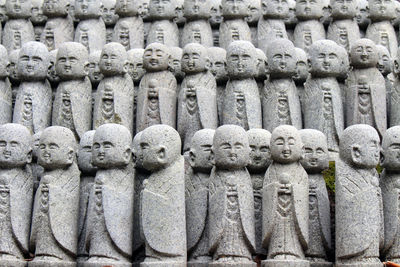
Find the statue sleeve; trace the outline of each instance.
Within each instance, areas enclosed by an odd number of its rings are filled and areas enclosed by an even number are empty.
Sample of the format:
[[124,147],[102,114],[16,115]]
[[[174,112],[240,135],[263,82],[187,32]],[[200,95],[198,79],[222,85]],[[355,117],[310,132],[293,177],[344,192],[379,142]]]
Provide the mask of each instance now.
[[330,204],[325,184],[323,180],[324,183],[319,185],[319,188],[317,188],[316,193],[317,202],[318,208],[318,213],[320,224],[320,228],[322,229],[323,241],[325,245],[325,246],[329,251],[331,248],[331,229]]
[[268,248],[271,236],[274,229],[275,221],[275,215],[277,208],[277,193],[278,183],[273,181],[271,174],[271,165],[266,172],[264,180],[262,200],[263,214],[262,218],[263,222],[262,227],[263,225],[262,236],[262,245],[264,248]]
[[91,98],[92,87],[89,78],[86,76],[84,80],[80,85],[79,90],[73,90],[71,97],[71,106],[73,118],[75,129],[79,137],[82,137],[85,132],[91,130],[92,106],[92,96]]
[[308,176],[304,169],[300,166],[296,174],[298,181],[297,183],[292,183],[293,189],[294,210],[295,214],[296,222],[299,231],[298,233],[300,242],[302,245],[304,250],[308,249],[309,219],[309,201],[308,203],[309,198],[308,194],[309,190],[308,180]]

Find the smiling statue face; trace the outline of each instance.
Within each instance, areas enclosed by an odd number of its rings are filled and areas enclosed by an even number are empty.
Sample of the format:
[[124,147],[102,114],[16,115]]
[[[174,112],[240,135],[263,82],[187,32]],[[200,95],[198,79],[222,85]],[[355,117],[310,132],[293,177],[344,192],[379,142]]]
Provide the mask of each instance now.
[[30,17],[32,5],[30,0],[7,0],[5,5],[6,7],[7,15],[12,18],[25,18]]
[[369,67],[376,66],[376,65],[378,61],[378,56],[376,46],[371,40],[367,39],[363,38],[365,39],[360,39],[358,40],[352,45],[350,53],[351,64],[354,66],[361,67]]
[[262,11],[263,15],[268,17],[275,18],[284,18],[288,17],[289,13],[289,8],[288,1],[286,0],[262,0]]
[[169,61],[169,56],[168,49],[165,45],[157,43],[153,43],[149,45],[148,45],[145,50],[144,52],[143,61],[144,66],[147,71],[156,71],[167,70]]
[[316,130],[310,129],[304,129],[299,131],[301,136],[302,142],[304,146],[304,158],[300,161],[305,170],[310,173],[319,172],[323,171],[324,169],[328,168],[329,164],[329,157],[328,153],[327,140],[325,135],[321,132]]
[[183,52],[181,63],[182,70],[186,73],[193,73],[202,72],[206,70],[207,60],[208,62],[207,52],[206,48],[199,44],[195,44],[191,43],[193,44],[189,44],[184,47]]
[[393,61],[389,52],[386,47],[379,45],[377,45],[378,57],[378,62],[377,66],[379,71],[385,76],[392,72],[393,68]]
[[392,19],[396,17],[395,9],[394,0],[370,0],[368,1],[369,5],[369,14],[371,19],[374,20],[378,21],[383,20],[388,20]]
[[46,47],[42,43],[36,42],[29,42],[24,44],[22,48],[19,53],[18,64],[18,73],[19,77],[23,79],[30,80],[44,79],[47,75],[48,67],[49,67],[50,59],[49,53]]
[[31,145],[31,136],[29,130],[23,126],[18,124],[5,124],[0,126],[0,168],[15,168],[24,166],[28,163],[30,163],[32,150]]
[[145,73],[146,72],[143,65],[143,59],[144,49],[132,49],[127,52],[129,65],[128,72],[134,82],[140,82],[141,79]]
[[309,53],[309,57],[312,75],[318,74],[319,75],[323,74],[326,75],[330,74],[334,75],[340,73],[341,60],[337,52],[339,48],[337,44],[332,41],[328,40],[321,40],[314,43],[310,48]]
[[272,133],[270,146],[271,150],[271,154],[273,161],[285,164],[295,162],[301,159],[302,153],[302,144],[300,136],[297,129],[295,127],[287,125],[281,125],[274,129]]

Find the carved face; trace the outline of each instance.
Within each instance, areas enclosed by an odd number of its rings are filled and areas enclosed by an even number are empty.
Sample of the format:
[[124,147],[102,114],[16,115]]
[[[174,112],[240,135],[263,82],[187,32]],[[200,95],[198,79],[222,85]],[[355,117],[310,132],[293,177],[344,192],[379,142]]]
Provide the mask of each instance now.
[[304,146],[304,158],[300,161],[302,165],[307,172],[320,172],[325,169],[329,166],[329,157],[328,152],[327,143],[324,136],[317,136],[311,140],[308,138],[302,138]]
[[67,79],[82,77],[86,75],[85,65],[86,63],[82,55],[81,51],[77,51],[73,49],[60,49],[57,54],[56,69],[58,75],[62,78],[69,78]]
[[144,66],[147,71],[157,71],[166,70],[168,67],[169,55],[165,46],[157,44],[153,44],[155,45],[149,45],[145,50],[143,58],[143,62]]
[[133,53],[129,51],[128,52],[128,57],[129,65],[128,72],[134,82],[139,82],[145,73],[146,72],[144,68],[143,61],[143,52],[137,52]]
[[124,48],[113,49],[116,47],[112,46],[109,46],[111,47],[107,47],[103,48],[100,58],[99,65],[101,72],[105,75],[114,75],[118,74],[123,73],[125,69],[126,60],[126,56],[122,55],[125,53],[126,55],[126,52],[122,50]]
[[[48,52],[40,50],[41,49],[36,49],[32,47],[31,49],[27,48],[27,49],[22,48],[19,55],[18,64],[18,70],[19,76],[30,79],[35,78],[41,78],[46,77],[48,69],[49,62],[48,57]],[[47,54],[46,56],[41,52],[46,52]]]
[[285,20],[285,24],[288,25],[295,25],[297,23],[296,10],[296,1],[294,0],[288,0],[288,16]]
[[[181,65],[182,54],[182,50],[180,48],[174,47],[170,47],[171,52],[170,63],[170,67],[172,72],[177,79],[182,79],[184,76]],[[176,51],[173,50],[176,49]]]
[[308,75],[307,56],[305,52],[301,50],[297,50],[300,48],[296,48],[296,55],[297,59],[296,68],[296,74],[294,77],[294,79],[299,80],[303,80],[305,81]]
[[40,140],[41,132],[37,132],[39,133],[34,134],[32,138],[33,142],[32,147],[32,153],[33,159],[37,160],[40,150]]
[[[2,134],[0,136],[0,166],[4,168],[13,168],[25,166],[26,164],[30,162],[31,158],[31,148],[28,142],[29,136],[23,136],[25,138],[21,138],[21,135],[17,134],[13,131],[2,131]],[[24,139],[27,137],[28,139]]]
[[375,65],[378,59],[376,48],[376,47],[373,42],[366,39],[361,39],[366,41],[363,41],[365,42],[359,41],[351,48],[350,56],[352,65],[372,66]]
[[218,25],[223,22],[222,10],[221,1],[219,0],[215,0],[217,1],[212,1],[211,13],[211,17],[209,20],[210,24],[213,25]]
[[248,23],[252,24],[257,23],[261,15],[261,10],[260,1],[258,0],[254,0],[250,1],[249,11],[249,15],[246,19]]
[[277,128],[273,131],[272,135],[270,147],[271,151],[272,159],[280,163],[290,163],[295,162],[301,159],[302,153],[302,143],[298,133],[295,132],[295,128],[293,129],[289,129]]
[[27,0],[7,0],[6,3],[6,9],[8,16],[15,18],[25,18],[30,16],[31,14],[31,7],[32,9],[31,1]]
[[333,0],[335,1],[331,1],[332,15],[339,18],[351,18],[355,16],[357,11],[356,2],[356,0]]
[[119,140],[118,141],[119,137],[105,132],[96,133],[94,137],[92,149],[92,160],[94,165],[100,168],[110,168],[124,166],[128,164],[130,159],[130,150],[129,145],[125,144]]
[[80,143],[78,153],[78,165],[81,170],[85,172],[94,172],[96,169],[96,167],[92,165],[92,147],[93,143],[94,131],[90,131],[90,132],[85,133]]
[[42,0],[38,0],[36,1],[32,1],[31,15],[30,19],[33,24],[43,24],[46,22],[47,18],[48,17],[44,16],[42,7],[43,3],[43,1]]
[[67,14],[68,4],[69,3],[65,0],[44,0],[43,5],[43,10],[45,13],[46,14],[52,14],[56,15],[63,14]]
[[249,136],[250,156],[250,161],[247,167],[251,170],[255,171],[262,170],[266,170],[268,166],[269,166],[271,162],[270,139],[270,135],[266,135],[264,136],[260,134],[251,134],[248,132]]
[[56,57],[58,50],[52,50],[50,53],[50,62],[47,75],[47,79],[51,82],[54,83],[58,83],[60,80],[60,78],[57,73],[56,68]]
[[46,169],[52,169],[63,168],[69,165],[73,162],[73,158],[74,152],[73,148],[66,143],[61,137],[53,133],[49,133],[43,132],[40,138],[39,150],[38,161],[39,164]]
[[378,139],[372,138],[367,139],[369,140],[363,140],[364,142],[352,145],[352,159],[354,164],[359,167],[364,168],[372,168],[376,167],[379,162],[380,156],[380,152],[379,137]]
[[92,16],[100,16],[101,14],[101,5],[102,5],[100,1],[92,0],[75,0],[75,16],[79,17]]
[[378,56],[379,58],[377,66],[379,71],[383,74],[381,75],[387,75],[392,72],[393,66],[393,61],[390,55],[390,54],[386,48],[382,47],[378,48],[377,46],[378,50]]
[[10,61],[9,70],[9,74],[11,79],[15,81],[19,80],[18,69],[18,64],[19,50],[13,50],[9,55],[9,63]]
[[190,158],[190,164],[192,168],[199,170],[209,171],[211,170],[213,166],[212,157],[212,135],[207,134],[209,135],[202,138],[192,138],[192,143],[189,154]]
[[172,0],[150,0],[149,8],[149,12],[150,16],[161,17],[175,17],[175,15],[176,1]]
[[381,165],[385,168],[391,170],[400,170],[400,143],[399,126],[395,126],[387,130],[383,138],[382,145],[382,149],[383,159]]
[[268,16],[275,17],[285,18],[287,17],[289,13],[289,9],[288,2],[287,0],[262,0],[262,10],[263,14]]
[[211,72],[214,76],[217,81],[224,80],[227,78],[226,59],[226,53],[223,53],[221,56],[221,53],[214,53],[210,52],[210,70]]
[[222,8],[222,12],[225,18],[226,17],[235,17],[239,16],[239,17],[248,15],[248,8],[247,1],[245,0],[222,0],[221,2]]
[[201,0],[185,0],[184,3],[184,15],[187,17],[194,17],[192,18],[204,17],[208,18],[210,13],[211,5],[211,1]]
[[[182,61],[181,59],[182,70],[186,73],[194,73],[201,72],[206,70],[207,60],[207,58],[205,54],[205,51],[199,51],[198,47],[186,47],[183,52]],[[204,48],[200,50],[205,50]]]
[[119,17],[116,13],[116,1],[114,0],[103,1],[102,17],[104,21],[107,26],[115,25]]
[[141,0],[139,4],[138,10],[141,17],[143,18],[147,18],[149,14],[149,2],[151,1],[147,0]]
[[368,1],[366,0],[359,0],[358,3],[356,18],[358,25],[363,28],[367,27],[371,21],[369,18],[369,14]]
[[245,47],[237,47],[227,52],[227,66],[228,72],[231,77],[243,78],[254,77],[257,70],[257,61],[255,57],[255,51],[251,51]]
[[378,20],[393,19],[395,16],[395,8],[394,1],[392,0],[369,0],[369,10],[370,18],[373,18]]
[[134,14],[138,14],[138,1],[132,0],[117,0],[116,5],[116,13],[122,15]]
[[323,10],[322,1],[320,0],[297,0],[296,5],[296,14],[298,18],[305,18],[303,19],[310,18],[319,18],[323,16]]
[[272,73],[289,73],[294,73],[296,69],[297,58],[296,57],[294,50],[291,49],[289,50],[282,47],[274,47],[272,53],[271,52],[272,57],[267,57],[268,59],[268,64],[269,72]]
[[6,7],[5,5],[0,5],[0,22],[2,22],[2,23],[8,20],[8,16],[5,14],[7,14]]
[[341,61],[337,53],[334,48],[335,47],[321,47],[321,49],[312,57],[310,57],[310,60],[312,71],[316,73],[323,74],[339,73],[340,71],[340,67]]

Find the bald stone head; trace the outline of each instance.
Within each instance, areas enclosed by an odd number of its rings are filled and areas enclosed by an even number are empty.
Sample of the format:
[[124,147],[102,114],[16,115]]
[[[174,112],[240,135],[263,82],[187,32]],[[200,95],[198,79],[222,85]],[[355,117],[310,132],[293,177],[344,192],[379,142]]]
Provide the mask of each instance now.
[[210,61],[210,71],[214,76],[217,82],[222,82],[227,80],[228,78],[227,69],[226,50],[220,47],[209,47],[208,50],[208,54]]
[[275,78],[284,77],[292,77],[296,72],[296,67],[297,59],[295,47],[291,41],[286,39],[277,39],[272,41],[267,50],[267,55],[268,71],[271,77]]
[[228,74],[231,79],[237,79],[250,78],[254,77],[257,73],[257,53],[256,49],[253,44],[247,41],[234,41],[228,46],[227,53],[227,66]]
[[247,166],[250,160],[250,150],[249,143],[246,131],[242,127],[235,125],[224,125],[217,128],[214,135],[212,150],[214,155],[215,166],[220,169],[225,169],[230,170],[239,169],[243,168]]
[[124,17],[137,16],[139,13],[139,1],[135,0],[136,1],[118,0],[116,2],[115,10],[117,15],[118,14],[120,17]]
[[221,0],[213,0],[215,1],[210,1],[212,5],[211,8],[211,16],[209,20],[210,23],[212,27],[214,27],[218,26],[222,23],[223,19],[222,12]]
[[[337,76],[341,71],[341,64],[342,60],[337,51],[342,48],[333,41],[329,40],[318,40],[311,45],[308,52],[309,53],[310,73],[315,77],[320,77]],[[347,56],[347,52],[343,56]]]
[[43,13],[43,8],[42,8],[44,0],[32,0],[31,2],[32,4],[30,20],[31,20],[32,24],[37,25],[42,25],[46,23],[47,18]]
[[257,60],[257,73],[256,78],[258,79],[265,80],[266,78],[266,77],[267,58],[264,52],[260,49],[256,48]]
[[143,64],[143,59],[144,49],[140,49],[138,48],[136,49],[132,49],[127,51],[128,60],[129,64],[128,72],[132,79],[135,83],[139,83],[141,79],[145,73],[145,70]]
[[214,139],[215,130],[211,129],[203,129],[196,132],[193,136],[191,140],[189,155],[189,162],[192,168],[197,171],[204,172],[210,172],[213,166],[212,153],[213,137]]
[[258,22],[260,17],[261,17],[261,0],[249,0],[249,5],[248,10],[249,8],[249,14],[246,18],[246,22],[247,21],[249,25],[257,25]]
[[70,8],[70,1],[68,0],[59,0],[55,1],[51,0],[44,0],[43,7],[43,14],[49,17],[64,17],[68,15],[68,11]]
[[95,173],[97,169],[92,163],[92,149],[95,131],[96,130],[92,130],[84,133],[80,141],[79,146],[78,155],[77,153],[78,165],[80,170],[85,173],[91,174]]
[[89,66],[88,71],[88,75],[92,85],[96,85],[100,83],[100,82],[104,77],[104,76],[100,70],[99,65],[101,55],[101,51],[100,50],[96,50],[96,51],[91,52],[88,58]]
[[75,0],[75,10],[74,8],[75,13],[75,17],[78,19],[84,20],[85,19],[98,18],[101,16],[102,8],[103,6],[102,1],[89,1]]
[[251,172],[265,172],[271,163],[271,154],[270,147],[271,133],[264,129],[251,129],[247,131],[249,143],[250,151],[250,159],[249,163],[247,167]]
[[292,28],[296,25],[298,21],[296,15],[296,1],[294,0],[288,0],[288,16],[284,19],[286,27],[291,28]]
[[148,72],[153,72],[167,70],[170,58],[170,54],[169,49],[166,45],[159,43],[153,43],[148,45],[145,49],[143,57],[143,61],[144,67]]
[[178,6],[178,1],[176,0],[162,0],[164,1],[156,0],[150,0],[149,7],[149,17],[154,20],[160,20],[167,19],[169,20],[175,18],[177,14],[175,13],[176,9]]
[[212,1],[207,1],[189,0],[185,0],[183,4],[183,12],[185,17],[190,20],[203,19],[208,19],[210,16],[210,12],[212,4]]
[[19,52],[18,59],[18,75],[20,79],[28,81],[41,80],[45,79],[47,75],[48,68],[50,63],[50,58],[49,53],[45,45],[39,42],[30,41],[24,44]]
[[143,131],[137,132],[133,139],[132,144],[132,153],[134,156],[135,164],[135,168],[143,169],[143,154],[141,149],[140,148],[141,134],[142,136]]
[[19,124],[11,123],[0,125],[0,167],[4,169],[13,168],[19,168],[24,166],[32,161],[32,139],[30,131],[24,126]]
[[66,80],[77,79],[85,77],[88,73],[88,69],[89,65],[88,60],[88,52],[85,46],[79,43],[75,42],[65,42],[60,45],[58,49],[56,60],[56,70],[58,75],[61,79]]
[[181,62],[182,68],[182,69],[186,74],[190,74],[202,72],[206,71],[208,69],[209,61],[208,54],[207,50],[203,45],[195,43],[191,43],[186,45],[183,49],[183,53]]
[[378,62],[378,54],[377,49],[375,44],[372,40],[364,38],[358,40],[356,40],[351,47],[350,52],[350,57],[351,65],[355,67],[356,68],[367,68],[376,66]]
[[287,1],[282,1],[266,0],[262,0],[261,5],[262,15],[263,13],[264,18],[284,19],[288,17],[289,15],[289,6]]
[[26,19],[30,17],[31,15],[32,2],[27,0],[21,0],[17,1],[7,0],[5,4],[7,15],[9,18],[16,19]]
[[227,0],[223,0],[221,1],[222,11],[223,17],[226,19],[243,18],[248,16],[249,14],[249,8],[248,10],[249,4],[249,0],[243,0],[235,1]]
[[393,126],[387,130],[383,136],[382,141],[382,154],[381,165],[387,170],[400,171],[400,126]]
[[299,20],[303,20],[318,19],[322,17],[323,15],[323,1],[321,0],[297,0],[296,3],[296,15]]
[[309,72],[308,71],[308,58],[306,53],[303,49],[299,48],[296,47],[295,49],[297,61],[296,64],[296,73],[294,77],[292,78],[297,82],[305,82],[307,78]]
[[372,127],[368,125],[362,124],[356,124],[349,127],[345,129],[340,137],[339,148],[340,158],[347,163],[354,166],[358,168],[369,169],[375,168],[379,162],[380,143],[380,139],[378,134],[376,130]]
[[327,137],[321,132],[317,130],[311,129],[303,129],[299,130],[304,148],[304,158],[300,161],[305,170],[309,173],[319,173],[325,169],[329,168],[329,158],[327,142]]
[[332,14],[331,16],[335,19],[352,19],[356,16],[357,12],[357,8],[358,0],[345,0],[347,1],[339,0],[330,0],[330,5],[332,10]]
[[131,144],[132,138],[129,130],[125,126],[118,124],[111,124],[104,124],[97,128],[93,138],[92,155],[92,159],[93,165],[98,167],[102,169],[117,168],[126,167],[130,163],[131,159]]
[[157,171],[166,168],[178,160],[181,156],[180,152],[181,150],[181,140],[179,135],[177,131],[171,127],[167,125],[154,125],[145,129],[142,134],[140,138],[140,146],[141,152],[143,156],[143,167],[150,171]]
[[357,9],[356,20],[358,24],[361,29],[366,29],[368,25],[369,25],[371,21],[369,17],[369,7],[368,0],[357,0]]
[[104,45],[100,58],[99,65],[101,71],[104,76],[110,76],[121,75],[127,72],[128,65],[127,54],[125,47],[119,43],[114,42]]
[[378,60],[377,67],[380,72],[385,76],[391,73],[393,69],[393,61],[391,56],[390,53],[387,48],[381,45],[377,45],[376,47],[378,54]]
[[183,79],[184,75],[184,72],[182,71],[181,62],[183,52],[182,48],[178,47],[169,47],[170,57],[169,63],[169,67],[172,72],[176,78],[180,80]]
[[303,146],[300,134],[298,130],[294,127],[289,125],[280,125],[274,129],[271,135],[271,141],[270,145],[272,160],[282,164],[287,164],[299,161],[302,157],[302,150]]
[[20,49],[16,49],[18,50],[14,50],[9,53],[9,64],[10,62],[9,69],[9,78],[13,81],[19,81],[18,66],[18,62]]
[[369,12],[369,17],[373,22],[378,21],[390,20],[395,18],[396,16],[395,7],[395,3],[394,5],[395,0],[383,0],[379,1],[375,0],[368,0]]
[[116,13],[116,0],[102,0],[102,3],[103,5],[101,14],[104,22],[106,25],[107,26],[111,26],[115,25],[118,20],[119,16]]

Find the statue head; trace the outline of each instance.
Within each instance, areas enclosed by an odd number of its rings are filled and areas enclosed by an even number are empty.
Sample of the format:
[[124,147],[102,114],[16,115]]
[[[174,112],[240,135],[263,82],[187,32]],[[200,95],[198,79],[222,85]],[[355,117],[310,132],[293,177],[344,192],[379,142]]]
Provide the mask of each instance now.
[[32,137],[30,131],[24,126],[19,124],[13,123],[8,123],[0,125],[0,167],[5,169],[12,168],[19,168],[23,167],[27,164],[31,163],[32,159]]
[[187,2],[184,0],[176,0],[175,18],[173,20],[178,26],[182,26],[185,24],[186,20],[186,16],[184,16],[184,2]]
[[2,79],[6,78],[9,74],[9,67],[10,69],[9,63],[10,65],[9,61],[7,49],[2,45],[0,45],[0,79]]
[[42,132],[43,131],[39,131],[39,132],[33,134],[32,139],[32,158],[36,163],[37,161],[40,150],[40,139]]
[[32,2],[29,0],[7,0],[5,3],[6,11],[7,15],[9,18],[18,19],[25,19],[30,17],[31,16]]
[[20,80],[18,72],[18,61],[19,57],[20,49],[16,49],[18,50],[12,50],[9,54],[9,66],[8,70],[9,74],[9,79],[10,77],[11,81],[18,81]]
[[378,54],[375,43],[371,40],[370,39],[362,38],[363,39],[356,40],[351,47],[350,52],[350,57],[351,65],[356,68],[367,68],[376,66],[378,62]]
[[265,80],[266,78],[267,70],[266,72],[267,63],[267,59],[265,54],[261,49],[257,48],[256,47],[257,61],[257,72],[256,79]]
[[144,129],[140,138],[140,148],[143,158],[143,167],[150,171],[157,171],[166,168],[178,160],[181,156],[180,152],[181,150],[181,140],[179,135],[177,131],[171,127],[167,125],[154,125]]
[[176,11],[176,9],[178,6],[177,0],[150,0],[149,7],[149,16],[153,19],[172,19],[176,17],[177,16]]
[[70,6],[70,1],[68,0],[44,0],[43,5],[43,14],[49,17],[60,17],[67,16]]
[[139,6],[138,8],[139,14],[143,19],[147,19],[149,15],[149,4],[150,0],[139,0]]
[[120,75],[126,73],[128,69],[127,53],[125,47],[119,43],[114,42],[104,45],[100,58],[99,65],[101,71],[104,76],[109,76]]
[[115,10],[116,14],[117,14],[122,17],[135,16],[137,16],[139,13],[139,1],[135,0],[116,0]]
[[393,61],[391,56],[387,48],[381,45],[376,45],[376,47],[378,54],[378,60],[377,67],[380,72],[385,76],[391,73],[393,69]]
[[217,26],[221,24],[223,20],[221,0],[213,0],[215,1],[211,1],[211,16],[209,20],[209,21],[212,27]]
[[102,12],[103,6],[102,1],[90,0],[75,0],[75,17],[78,19],[99,18],[102,14]]
[[388,170],[392,170],[396,171],[400,170],[400,126],[393,126],[387,130],[383,136],[382,141],[382,151],[381,166]]
[[395,18],[396,17],[395,4],[394,5],[395,0],[368,0],[369,12],[369,18],[373,21],[377,21],[390,20]]
[[253,44],[247,41],[233,41],[229,46],[227,50],[227,69],[229,77],[234,79],[238,79],[251,78],[255,76],[257,72],[257,53],[255,48]]
[[42,8],[44,0],[32,0],[31,16],[30,17],[31,22],[35,25],[41,25],[46,23],[47,18],[43,13],[43,8]]
[[116,13],[116,0],[102,0],[103,7],[102,10],[102,16],[104,23],[105,21],[106,26],[111,26],[115,25],[118,20],[119,16]]
[[247,131],[250,149],[250,159],[249,163],[246,167],[252,172],[259,172],[263,171],[265,172],[268,167],[271,163],[271,154],[270,147],[271,133],[264,129],[251,129]]
[[181,63],[182,69],[186,74],[190,74],[202,72],[206,71],[209,67],[209,60],[207,50],[203,45],[195,43],[191,43],[186,45],[183,49],[183,53]]
[[250,160],[250,151],[249,142],[246,131],[242,127],[235,125],[222,125],[216,129],[214,136],[212,150],[213,152],[215,165],[217,168],[230,170],[239,169],[243,168],[247,166]]
[[76,143],[75,137],[71,130],[67,128],[59,126],[52,126],[45,129],[41,134],[39,143],[38,164],[42,166],[45,170],[62,169],[66,168],[69,166],[75,161],[77,144]]
[[78,164],[79,168],[82,172],[89,173],[95,173],[97,169],[92,163],[92,149],[94,137],[96,131],[95,130],[91,130],[84,133],[80,141],[79,145],[79,149],[77,155]]
[[308,76],[308,59],[307,54],[303,49],[295,47],[296,56],[297,60],[296,65],[296,73],[294,77],[292,78],[297,82],[305,82]]
[[340,137],[339,148],[340,158],[344,161],[351,165],[358,168],[369,169],[375,168],[379,162],[380,156],[380,139],[378,134],[376,130],[371,126],[364,124],[356,124],[348,127],[344,130]]
[[257,25],[258,22],[261,16],[261,0],[249,0],[249,5],[248,10],[249,8],[249,14],[247,18],[246,16],[246,21],[247,21],[249,25]]
[[140,143],[142,132],[141,130],[140,132],[136,133],[136,134],[133,139],[131,147],[132,147],[132,151],[133,157],[135,164],[135,168],[143,169],[143,156],[142,152],[140,148]]
[[6,0],[0,0],[0,23],[3,23],[7,21],[8,19],[6,8]]
[[300,161],[305,170],[309,173],[319,173],[325,169],[329,168],[329,158],[327,141],[327,137],[321,132],[317,130],[311,129],[303,129],[299,131],[302,142],[304,146],[304,157]]
[[296,14],[296,1],[294,0],[288,0],[288,16],[284,19],[286,27],[293,28],[297,23],[298,22]]
[[295,48],[293,44],[290,40],[284,39],[277,39],[272,41],[268,47],[267,52],[267,60],[268,72],[271,78],[288,77],[292,77],[296,72],[296,66],[297,60]]
[[184,72],[182,71],[181,62],[183,52],[182,48],[178,47],[169,47],[170,57],[169,63],[169,67],[172,72],[176,78],[180,80],[183,79],[184,75]]
[[208,19],[210,16],[212,1],[196,0],[185,0],[183,6],[183,12],[185,17],[190,20],[203,19]]
[[191,140],[189,155],[189,162],[192,168],[197,171],[204,172],[210,172],[213,166],[212,151],[213,140],[214,136],[215,130],[211,129],[203,129],[196,132],[193,136]]
[[133,81],[136,83],[140,82],[141,79],[145,73],[146,72],[143,65],[143,59],[144,49],[136,48],[138,49],[132,49],[128,51],[127,52],[128,59],[129,65],[128,72],[130,75]]
[[242,18],[249,16],[249,0],[221,0],[222,12],[224,19]]
[[322,0],[296,0],[296,15],[299,20],[303,20],[318,19],[322,17],[323,15],[323,4]]
[[97,50],[90,53],[88,59],[89,65],[88,72],[88,76],[92,84],[95,85],[99,84],[100,82],[103,78],[104,77],[100,70],[99,65],[101,55],[101,51]]
[[395,17],[392,21],[392,25],[396,28],[398,28],[400,25],[400,2],[398,1],[394,1],[395,8],[395,12],[396,16]]
[[92,159],[93,165],[98,167],[102,169],[117,168],[126,167],[130,163],[132,155],[131,154],[131,146],[132,138],[129,130],[123,125],[110,123],[111,124],[104,124],[98,127],[95,132],[93,140],[92,153]]
[[210,61],[210,71],[214,76],[217,82],[222,82],[227,80],[228,78],[227,69],[226,50],[222,48],[218,47],[209,47],[208,50],[208,54]]
[[273,130],[271,135],[271,139],[270,148],[271,152],[272,160],[282,164],[286,164],[296,162],[301,160],[303,152],[303,145],[301,139],[300,133],[295,127],[288,125],[280,125]]
[[[318,40],[311,45],[309,49],[309,58],[308,60],[310,68],[310,73],[315,77],[338,76],[341,71],[341,59],[338,53],[339,46],[334,41],[328,40]],[[347,52],[346,55],[347,58]]]
[[29,81],[34,80],[41,80],[46,78],[50,61],[50,56],[48,51],[45,45],[39,42],[30,41],[23,45],[19,52],[18,63],[18,75],[20,79]]
[[356,20],[358,24],[361,29],[366,29],[368,25],[369,25],[371,21],[369,17],[369,9],[368,0],[357,0],[357,7]]
[[269,18],[284,19],[288,17],[289,15],[289,9],[288,0],[262,0],[261,9],[262,7],[262,13],[265,18]]
[[143,61],[144,67],[146,71],[153,72],[167,70],[170,58],[170,54],[169,49],[166,45],[158,43],[153,43],[148,45],[145,49],[143,57]]
[[88,52],[86,48],[82,44],[74,42],[65,42],[59,45],[56,60],[56,71],[58,75],[61,79],[67,80],[76,79],[82,78],[88,75],[88,70],[89,66],[88,59]]
[[331,8],[332,12],[331,16],[336,19],[351,19],[355,17],[357,13],[357,1],[359,0],[331,0],[330,3]]

